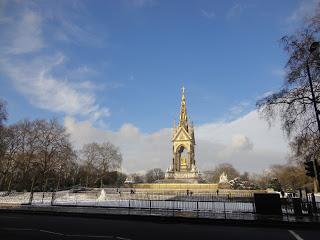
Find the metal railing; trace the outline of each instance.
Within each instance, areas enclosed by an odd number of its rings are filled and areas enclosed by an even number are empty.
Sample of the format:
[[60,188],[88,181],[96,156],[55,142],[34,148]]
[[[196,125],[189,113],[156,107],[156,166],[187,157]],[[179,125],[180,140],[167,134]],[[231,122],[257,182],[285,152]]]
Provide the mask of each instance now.
[[[112,208],[117,209],[122,208],[131,209],[154,210],[188,212],[194,212],[204,214],[221,214],[225,216],[228,214],[256,214],[254,198],[254,193],[250,192],[236,192],[206,193],[192,193],[188,192],[172,194],[165,192],[145,192],[133,191],[129,189],[110,189],[102,190],[95,189],[90,191],[82,191],[78,192],[69,190],[65,191],[51,192],[14,192],[8,193],[4,192],[0,192],[0,205],[21,205],[44,206],[63,206]],[[299,215],[320,216],[320,202],[315,202],[310,199],[302,199],[298,203],[289,198],[281,199],[281,207],[283,216]]]

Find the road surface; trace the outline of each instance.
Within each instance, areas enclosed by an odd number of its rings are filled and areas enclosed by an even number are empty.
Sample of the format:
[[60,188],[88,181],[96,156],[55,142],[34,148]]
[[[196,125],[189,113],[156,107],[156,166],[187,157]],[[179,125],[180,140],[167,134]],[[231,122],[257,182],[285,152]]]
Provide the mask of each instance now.
[[320,230],[312,229],[314,230],[296,229],[252,227],[205,224],[173,223],[140,221],[77,217],[41,215],[35,215],[11,213],[0,213],[0,240],[11,239],[106,239],[130,240],[143,239],[149,239],[147,240],[158,239],[166,240],[173,239],[190,239],[194,240],[211,239],[244,239],[265,240],[263,239],[274,240],[279,239],[284,240],[289,239],[293,240],[312,239],[312,240],[319,239],[320,234]]

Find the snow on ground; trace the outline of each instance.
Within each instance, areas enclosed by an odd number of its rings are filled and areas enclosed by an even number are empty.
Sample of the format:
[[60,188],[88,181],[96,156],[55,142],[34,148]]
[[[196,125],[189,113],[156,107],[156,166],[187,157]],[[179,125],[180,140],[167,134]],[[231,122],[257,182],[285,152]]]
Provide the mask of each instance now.
[[13,192],[9,194],[6,192],[1,192],[0,199],[0,203],[7,204],[23,204],[29,202],[30,196],[30,192]]
[[[53,204],[63,206],[85,206],[108,207],[119,207],[142,208],[163,209],[172,210],[170,209],[190,210],[188,211],[197,210],[220,212],[254,212],[254,206],[252,202],[231,202],[218,200],[214,201],[208,198],[199,198],[199,196],[183,196],[160,194],[162,195],[143,193],[145,194],[130,194],[129,192],[121,193],[109,193],[101,195],[101,191],[91,191],[75,193],[68,191],[61,191],[56,193],[46,192],[47,193],[35,192],[32,199],[32,205],[37,206],[47,206]],[[13,192],[11,193],[0,196],[0,203],[15,204],[25,204],[29,203],[30,197],[30,192],[20,193]]]

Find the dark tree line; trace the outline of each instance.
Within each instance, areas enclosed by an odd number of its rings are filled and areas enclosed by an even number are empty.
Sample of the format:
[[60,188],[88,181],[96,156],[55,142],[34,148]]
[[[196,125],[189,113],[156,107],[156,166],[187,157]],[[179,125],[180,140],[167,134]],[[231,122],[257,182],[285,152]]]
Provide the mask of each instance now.
[[113,185],[119,185],[123,183],[126,177],[118,171],[121,167],[122,157],[118,148],[111,143],[107,142],[103,143],[92,143],[84,145],[80,151],[76,151],[70,142],[69,136],[64,127],[60,125],[56,119],[48,120],[23,120],[8,126],[4,124],[7,118],[6,105],[4,101],[0,101],[0,190],[5,191],[17,190],[20,191],[27,190],[44,191],[67,188],[78,185],[89,187],[101,187],[106,184]]

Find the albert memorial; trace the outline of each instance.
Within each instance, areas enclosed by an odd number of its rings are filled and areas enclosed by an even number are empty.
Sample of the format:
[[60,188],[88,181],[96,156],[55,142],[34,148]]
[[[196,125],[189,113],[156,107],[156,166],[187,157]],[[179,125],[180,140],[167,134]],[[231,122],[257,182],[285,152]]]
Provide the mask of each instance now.
[[196,166],[195,157],[195,144],[194,129],[193,124],[190,123],[188,119],[186,105],[185,90],[183,86],[182,90],[182,94],[180,111],[179,122],[177,127],[173,126],[172,143],[172,154],[173,154],[171,163],[165,174],[165,182],[180,183],[198,183],[200,179],[198,170]]

